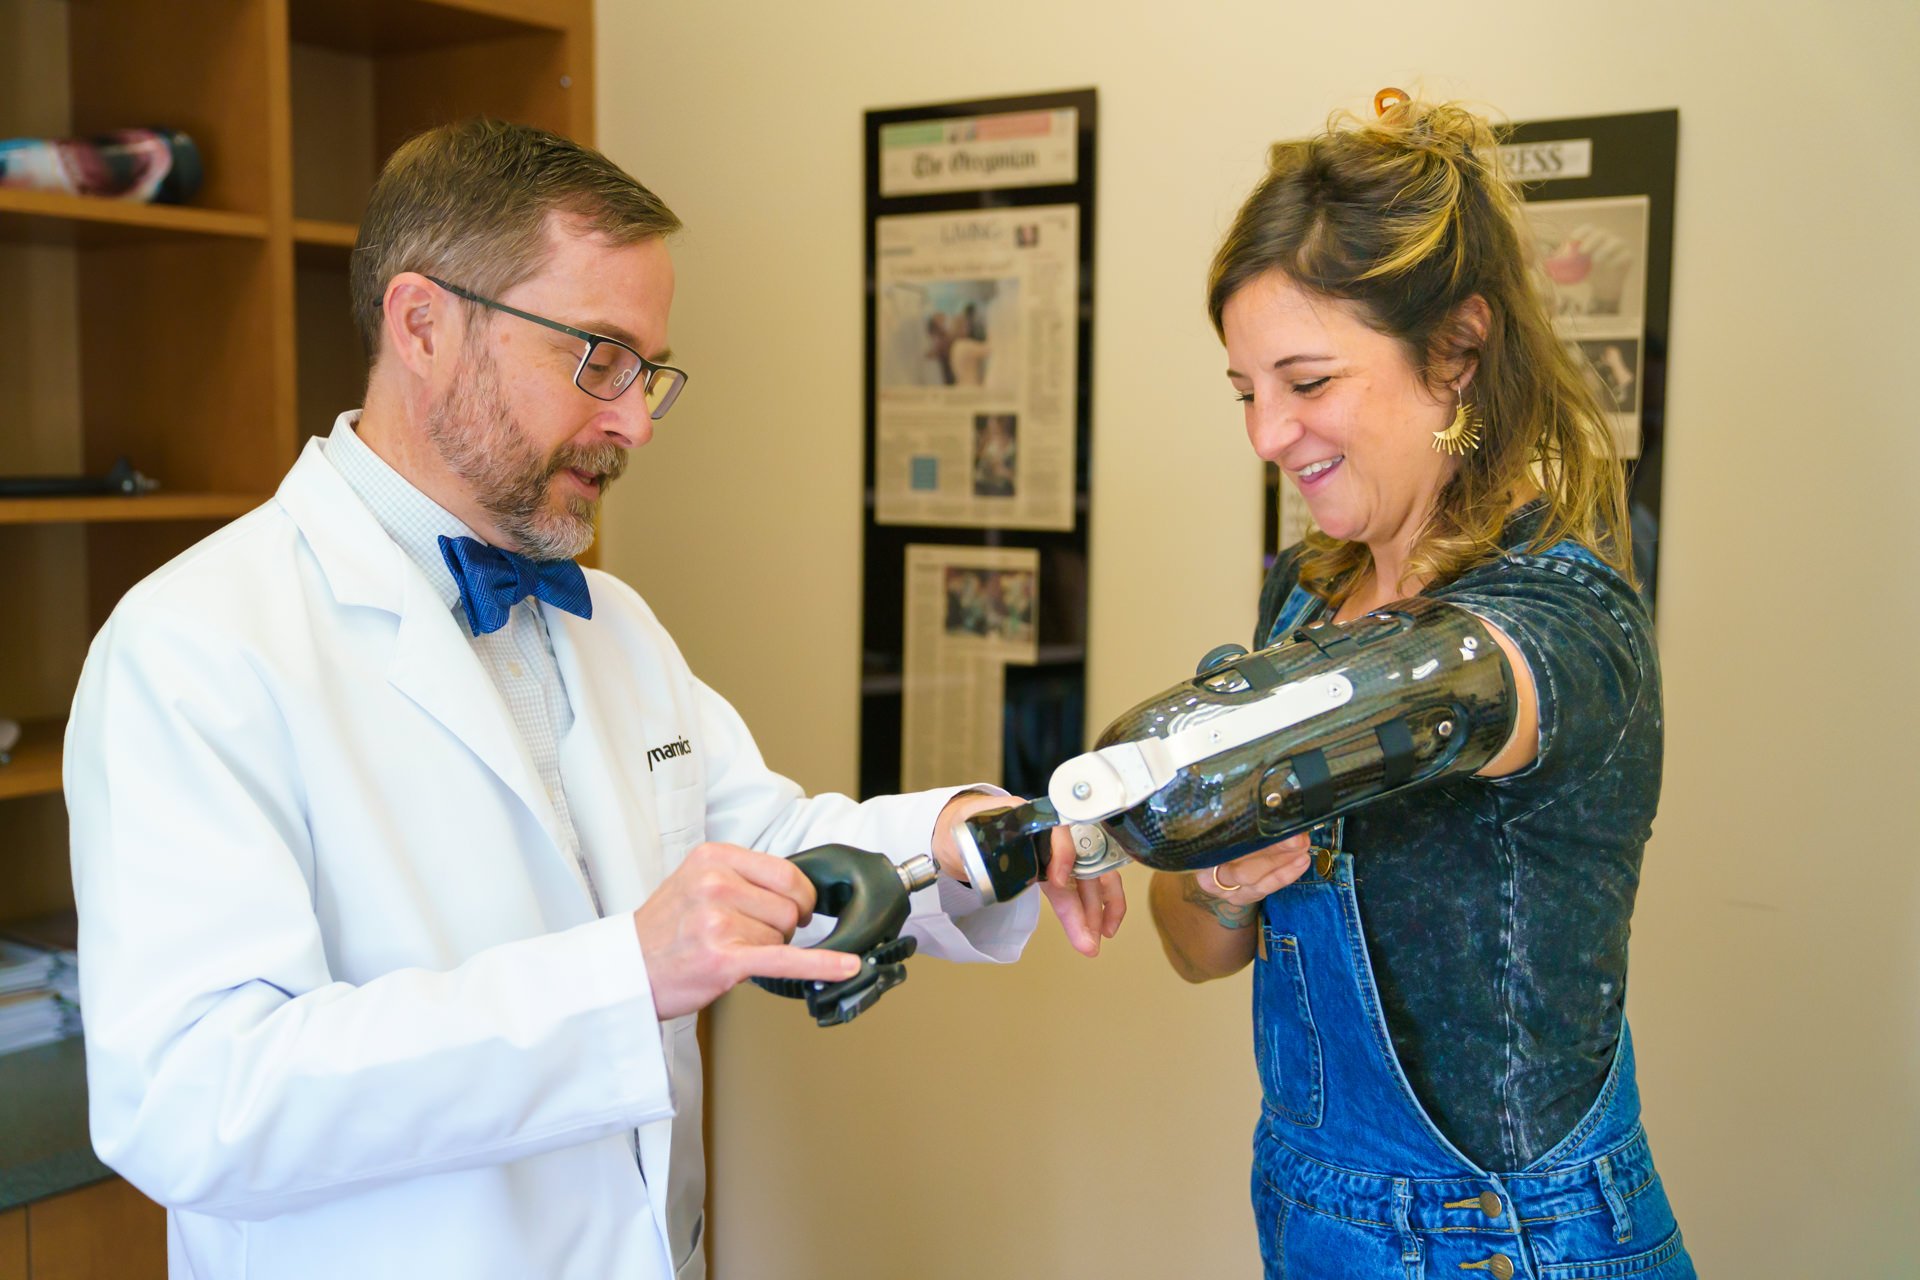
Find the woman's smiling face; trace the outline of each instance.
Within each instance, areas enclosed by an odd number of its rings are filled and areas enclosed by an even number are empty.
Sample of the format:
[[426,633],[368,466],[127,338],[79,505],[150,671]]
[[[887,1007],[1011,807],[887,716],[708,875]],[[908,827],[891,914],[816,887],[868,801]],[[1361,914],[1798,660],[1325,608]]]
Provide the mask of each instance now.
[[1229,298],[1222,312],[1222,328],[1229,361],[1228,377],[1244,407],[1246,431],[1257,455],[1280,466],[1305,499],[1316,525],[1330,537],[1375,546],[1410,546],[1456,463],[1433,447],[1433,434],[1451,423],[1455,399],[1444,390],[1436,396],[1399,341],[1372,328],[1352,304],[1304,291],[1282,272],[1271,271],[1250,281]]

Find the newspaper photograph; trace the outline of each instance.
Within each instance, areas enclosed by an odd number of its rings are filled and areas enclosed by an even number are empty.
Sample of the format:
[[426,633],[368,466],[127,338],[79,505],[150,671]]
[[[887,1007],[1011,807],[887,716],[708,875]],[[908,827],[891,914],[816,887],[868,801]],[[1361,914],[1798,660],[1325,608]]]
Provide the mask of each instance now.
[[908,544],[905,561],[902,758],[900,787],[909,792],[967,779],[1000,782],[1004,769],[1005,668],[1008,664],[1033,665],[1037,660],[1038,549]]
[[1070,531],[1074,524],[1079,224],[1077,205],[1061,205],[883,217],[876,220],[875,397],[876,523]]
[[1646,195],[1530,203],[1525,206],[1536,244],[1544,287],[1556,327],[1569,348],[1581,356],[1611,424],[1623,459],[1640,456],[1641,365],[1644,346],[1650,204]]

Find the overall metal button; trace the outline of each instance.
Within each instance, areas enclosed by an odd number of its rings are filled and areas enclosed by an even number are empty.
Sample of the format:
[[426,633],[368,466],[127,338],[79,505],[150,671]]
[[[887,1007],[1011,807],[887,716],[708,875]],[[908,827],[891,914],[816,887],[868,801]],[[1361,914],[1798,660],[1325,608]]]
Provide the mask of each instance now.
[[1515,1273],[1515,1268],[1511,1259],[1503,1253],[1498,1253],[1478,1262],[1459,1264],[1461,1270],[1484,1270],[1497,1280],[1511,1280]]
[[1497,1219],[1502,1215],[1503,1207],[1500,1197],[1494,1191],[1485,1191],[1479,1198],[1479,1206],[1484,1215],[1490,1219]]

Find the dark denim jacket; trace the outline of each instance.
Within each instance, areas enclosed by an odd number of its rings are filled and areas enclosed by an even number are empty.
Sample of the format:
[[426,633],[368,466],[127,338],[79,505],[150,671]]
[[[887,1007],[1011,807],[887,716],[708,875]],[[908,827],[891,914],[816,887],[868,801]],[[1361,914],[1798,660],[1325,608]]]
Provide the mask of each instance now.
[[[1385,1017],[1407,1079],[1441,1130],[1483,1169],[1521,1170],[1575,1126],[1599,1093],[1621,1031],[1630,918],[1660,786],[1663,730],[1658,662],[1649,617],[1633,588],[1584,549],[1567,543],[1542,553],[1524,553],[1542,513],[1529,507],[1508,521],[1503,557],[1422,594],[1466,607],[1512,637],[1526,659],[1538,689],[1541,749],[1537,762],[1505,780],[1464,779],[1387,798],[1348,817],[1343,846],[1354,855],[1356,890]],[[1265,644],[1296,581],[1296,549],[1280,557],[1263,590],[1256,644]]]

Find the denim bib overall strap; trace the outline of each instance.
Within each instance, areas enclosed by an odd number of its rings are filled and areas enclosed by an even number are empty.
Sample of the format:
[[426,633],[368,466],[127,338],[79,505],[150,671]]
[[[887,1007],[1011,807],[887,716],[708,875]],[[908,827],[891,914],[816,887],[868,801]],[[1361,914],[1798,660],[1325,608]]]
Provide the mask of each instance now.
[[[1314,860],[1300,880],[1270,896],[1263,905],[1254,980],[1255,1045],[1265,1105],[1254,1143],[1253,1200],[1267,1277],[1294,1280],[1430,1280],[1435,1277],[1527,1277],[1531,1280],[1681,1280],[1694,1276],[1641,1129],[1630,1039],[1623,1029],[1605,1085],[1580,1125],[1529,1167],[1515,1172],[1482,1170],[1451,1144],[1419,1101],[1399,1064],[1378,995],[1354,886],[1354,854],[1342,848],[1343,824],[1335,820],[1313,831]],[[1273,640],[1302,623],[1317,600],[1296,589],[1278,615]]]

